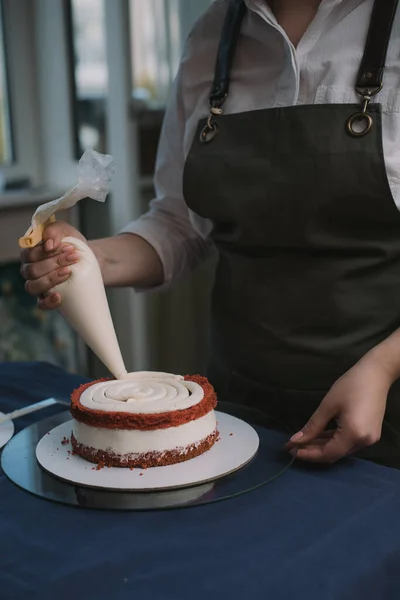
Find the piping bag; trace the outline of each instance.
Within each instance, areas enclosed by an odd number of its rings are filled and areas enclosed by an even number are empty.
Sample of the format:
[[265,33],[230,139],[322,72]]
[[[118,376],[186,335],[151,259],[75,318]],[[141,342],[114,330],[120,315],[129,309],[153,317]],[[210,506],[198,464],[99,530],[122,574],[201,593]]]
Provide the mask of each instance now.
[[[49,293],[57,292],[61,295],[62,301],[59,311],[114,376],[118,379],[126,375],[126,371],[111,316],[101,272],[96,256],[84,241],[68,236],[63,239],[61,243],[67,243],[73,246],[79,255],[79,262],[70,266],[71,272],[70,277],[64,282],[54,287]],[[32,248],[42,242],[44,229],[49,223],[54,222],[56,212],[70,208],[83,199],[89,197],[100,202],[104,202],[110,190],[111,183],[115,170],[114,159],[109,155],[104,155],[91,150],[86,150],[78,163],[78,184],[61,197],[38,207],[32,218],[31,226],[19,242],[20,248]]]

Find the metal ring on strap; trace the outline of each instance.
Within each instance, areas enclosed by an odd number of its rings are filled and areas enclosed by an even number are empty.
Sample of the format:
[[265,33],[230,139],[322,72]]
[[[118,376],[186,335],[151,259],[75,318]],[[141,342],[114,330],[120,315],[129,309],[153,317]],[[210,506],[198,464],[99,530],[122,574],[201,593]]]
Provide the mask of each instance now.
[[218,132],[219,128],[217,122],[212,122],[208,118],[207,123],[201,131],[200,136],[200,142],[204,144],[210,142],[214,139]]
[[[354,137],[361,137],[367,135],[371,130],[373,123],[373,118],[368,112],[368,107],[372,97],[379,93],[382,88],[388,47],[399,0],[374,0],[373,8],[364,53],[357,77],[355,89],[362,101],[362,110],[352,115],[346,122],[346,129],[349,134]],[[365,125],[361,128],[355,129],[355,123]]]
[[[355,137],[362,137],[368,134],[371,129],[373,125],[373,120],[371,116],[366,112],[360,111],[350,116],[346,123],[346,128],[349,134]],[[365,126],[359,130],[355,129],[354,126],[357,122],[359,124],[364,122]]]

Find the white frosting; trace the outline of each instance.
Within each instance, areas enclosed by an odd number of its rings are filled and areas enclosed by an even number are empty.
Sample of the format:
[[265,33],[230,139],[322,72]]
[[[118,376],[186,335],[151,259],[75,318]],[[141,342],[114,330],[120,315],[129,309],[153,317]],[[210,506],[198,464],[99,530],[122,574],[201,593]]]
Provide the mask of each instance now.
[[162,429],[145,431],[139,430],[119,430],[93,427],[74,420],[73,425],[73,435],[78,442],[94,449],[112,452],[119,454],[140,454],[150,452],[158,452],[169,451],[179,448],[186,448],[200,443],[216,430],[216,419],[214,409],[202,417],[179,426]]
[[95,384],[86,389],[80,397],[80,403],[87,408],[93,410],[134,413],[139,414],[154,414],[187,409],[199,403],[204,397],[203,388],[195,382],[185,381],[183,377],[171,374],[152,372],[136,372],[126,374],[122,380],[108,381]]
[[126,371],[117,339],[110,312],[100,268],[95,255],[86,243],[73,237],[65,237],[63,242],[74,246],[79,255],[79,262],[71,266],[71,276],[63,283],[55,287],[52,291],[60,293],[62,298],[62,304],[59,310],[80,336],[116,378],[122,377]]

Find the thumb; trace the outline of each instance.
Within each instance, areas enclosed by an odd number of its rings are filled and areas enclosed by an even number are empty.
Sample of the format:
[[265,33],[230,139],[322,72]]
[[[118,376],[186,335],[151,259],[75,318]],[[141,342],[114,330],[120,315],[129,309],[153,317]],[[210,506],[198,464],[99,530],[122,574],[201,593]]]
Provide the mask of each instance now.
[[50,252],[56,250],[59,246],[63,237],[64,237],[63,233],[63,229],[60,223],[52,223],[45,228],[43,234],[43,242],[45,251]]
[[302,429],[291,437],[290,442],[295,443],[306,443],[314,439],[322,433],[334,416],[333,412],[329,405],[323,401],[307,422]]

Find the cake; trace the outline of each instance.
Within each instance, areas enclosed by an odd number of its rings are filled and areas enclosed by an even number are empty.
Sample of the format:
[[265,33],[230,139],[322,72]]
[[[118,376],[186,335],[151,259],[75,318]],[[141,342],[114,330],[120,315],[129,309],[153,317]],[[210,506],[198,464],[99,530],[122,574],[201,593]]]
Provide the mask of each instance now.
[[71,394],[71,411],[73,419],[71,437],[73,452],[90,462],[111,467],[143,468],[170,465],[194,458],[209,450],[216,441],[218,436],[215,409],[217,403],[216,394],[207,378],[197,375],[184,377],[167,373],[138,372],[125,375],[123,379],[116,380],[104,379],[82,385]]

